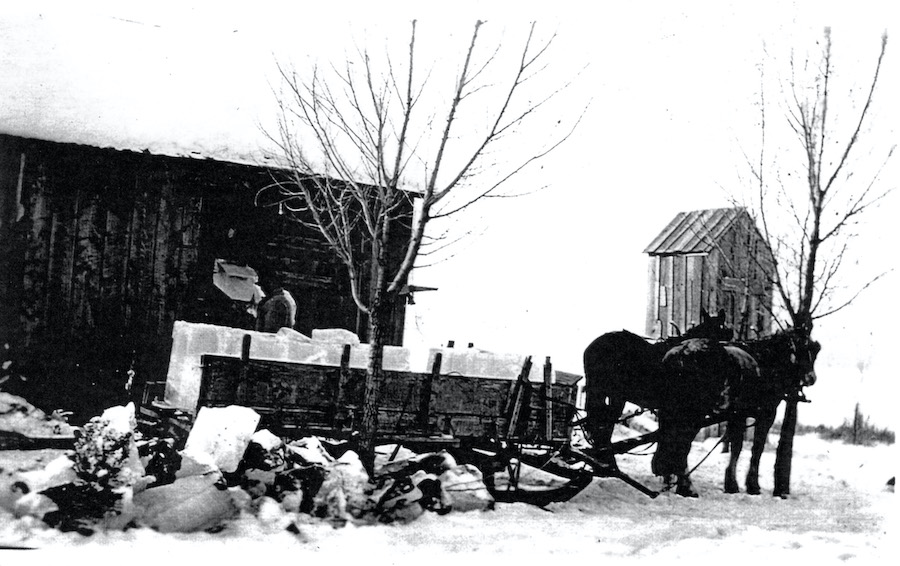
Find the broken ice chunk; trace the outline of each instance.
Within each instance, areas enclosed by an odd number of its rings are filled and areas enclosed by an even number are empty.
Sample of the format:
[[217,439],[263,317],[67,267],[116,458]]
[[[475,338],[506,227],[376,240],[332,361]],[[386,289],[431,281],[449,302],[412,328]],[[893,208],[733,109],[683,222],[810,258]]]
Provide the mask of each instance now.
[[217,467],[224,472],[235,472],[255,431],[261,416],[250,408],[232,405],[227,407],[202,407],[199,412],[188,437],[183,453],[193,456],[198,454],[197,460],[203,460],[202,453],[212,456]]

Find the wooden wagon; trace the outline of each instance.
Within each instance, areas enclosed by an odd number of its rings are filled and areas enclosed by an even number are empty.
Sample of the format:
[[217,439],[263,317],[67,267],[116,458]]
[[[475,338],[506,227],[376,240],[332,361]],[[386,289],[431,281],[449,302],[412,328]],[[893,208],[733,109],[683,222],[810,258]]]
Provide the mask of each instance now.
[[[572,447],[573,428],[577,422],[578,382],[553,382],[550,358],[545,361],[542,381],[529,381],[532,360],[526,357],[517,380],[441,373],[442,353],[436,353],[429,372],[385,371],[378,399],[377,443],[402,445],[416,451],[448,450],[458,462],[475,464],[483,473],[487,488],[498,501],[523,501],[541,505],[568,499],[589,485],[594,477],[617,477],[652,497],[657,494],[616,469],[604,466],[595,458],[606,450],[618,454],[652,441],[654,433],[592,450],[591,455]],[[201,355],[202,374],[197,408],[236,405],[250,407],[261,415],[261,426],[287,439],[313,435],[352,441],[361,417],[366,369],[350,367],[351,346],[344,346],[340,366],[250,359],[250,335],[245,335],[241,356]],[[182,419],[162,402],[147,402],[143,413],[161,416],[170,433],[186,433],[190,426],[190,416]],[[523,465],[538,468],[560,479],[537,491],[520,485],[519,478]]]

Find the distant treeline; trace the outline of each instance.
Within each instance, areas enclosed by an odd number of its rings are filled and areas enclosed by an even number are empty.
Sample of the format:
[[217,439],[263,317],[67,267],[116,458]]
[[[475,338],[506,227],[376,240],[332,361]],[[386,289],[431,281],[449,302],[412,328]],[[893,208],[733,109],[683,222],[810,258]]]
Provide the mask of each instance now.
[[876,443],[893,444],[895,440],[895,433],[887,428],[878,428],[871,425],[868,418],[857,417],[855,423],[846,420],[840,426],[836,427],[821,425],[812,426],[808,425],[797,425],[797,433],[816,433],[822,438],[828,440],[840,440],[848,444],[865,445],[872,445]]

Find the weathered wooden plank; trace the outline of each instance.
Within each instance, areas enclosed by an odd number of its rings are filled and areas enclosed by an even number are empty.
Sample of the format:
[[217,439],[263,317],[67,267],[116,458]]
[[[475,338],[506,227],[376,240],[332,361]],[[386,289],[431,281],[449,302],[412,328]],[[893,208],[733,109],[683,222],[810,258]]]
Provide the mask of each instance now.
[[544,439],[550,439],[553,435],[553,409],[552,396],[553,392],[552,375],[552,367],[549,355],[545,361],[543,372],[543,379],[544,379],[542,392],[543,398],[544,431]]
[[700,310],[703,306],[702,297],[702,281],[703,277],[705,256],[694,255],[686,257],[686,326],[684,330],[700,323]]
[[23,265],[22,297],[23,329],[27,344],[48,326],[49,304],[51,290],[50,271],[52,264],[52,254],[53,216],[50,210],[45,188],[47,180],[42,167],[27,164],[23,174],[28,174],[31,180],[24,189],[25,201],[26,241]]
[[685,299],[686,275],[685,256],[677,255],[673,257],[673,282],[671,319],[683,333],[686,328],[686,303]]
[[432,412],[437,413],[451,413],[490,416],[498,416],[502,414],[515,382],[509,380],[472,378],[461,376],[442,375],[432,380],[432,394],[431,398]]
[[660,258],[659,269],[659,308],[660,330],[660,337],[665,338],[671,334],[671,329],[668,323],[671,320],[672,290],[672,256],[664,256]]
[[163,173],[158,173],[151,177],[154,191],[153,195],[155,212],[154,240],[151,260],[152,270],[151,286],[152,292],[151,296],[154,306],[152,319],[148,321],[151,328],[156,328],[159,333],[165,332],[167,318],[167,300],[170,290],[169,279],[170,261],[170,239],[172,219],[171,213],[172,209],[171,201],[173,197],[172,191]]
[[659,332],[659,324],[660,317],[659,313],[660,291],[661,282],[659,278],[659,256],[654,255],[649,257],[648,264],[648,297],[645,315],[645,333],[649,336],[653,336]]
[[98,304],[101,263],[101,251],[99,243],[102,233],[98,227],[99,217],[99,196],[77,187],[81,207],[76,211],[75,230],[73,237],[73,250],[71,272],[71,289],[70,302],[73,314],[72,327],[89,331],[96,328],[96,313]]
[[152,270],[151,266],[152,248],[154,238],[155,216],[150,212],[149,196],[143,186],[145,182],[135,179],[135,204],[131,221],[128,260],[127,286],[126,301],[128,312],[128,325],[143,329],[147,327],[147,321],[151,316],[153,305],[150,299],[151,293]]

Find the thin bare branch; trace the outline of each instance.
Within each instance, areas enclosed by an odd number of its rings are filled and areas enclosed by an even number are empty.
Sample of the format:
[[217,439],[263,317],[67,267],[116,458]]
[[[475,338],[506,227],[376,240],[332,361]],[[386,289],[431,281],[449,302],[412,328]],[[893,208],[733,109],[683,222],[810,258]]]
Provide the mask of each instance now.
[[850,139],[845,147],[843,154],[831,176],[826,184],[825,190],[826,192],[830,189],[836,178],[844,166],[852,149],[856,142],[872,102],[877,84],[883,59],[886,51],[887,39],[886,31],[882,36],[881,46],[872,80],[866,100],[855,129]]
[[859,289],[847,300],[836,307],[822,313],[815,313],[811,315],[812,320],[817,320],[833,314],[849,306],[866,290],[879,280],[893,271],[893,269],[882,273],[873,278]]

